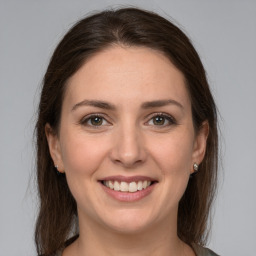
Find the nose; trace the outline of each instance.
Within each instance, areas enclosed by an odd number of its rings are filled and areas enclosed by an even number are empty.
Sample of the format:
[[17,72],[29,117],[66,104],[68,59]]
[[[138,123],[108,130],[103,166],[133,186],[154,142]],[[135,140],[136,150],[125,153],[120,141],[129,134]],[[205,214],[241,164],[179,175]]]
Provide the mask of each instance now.
[[110,155],[111,160],[116,164],[119,164],[126,168],[133,168],[145,162],[147,156],[145,148],[145,144],[143,140],[143,136],[141,135],[139,130],[138,129],[137,130],[135,125],[131,125],[131,126],[122,127],[113,135],[114,137],[112,148]]

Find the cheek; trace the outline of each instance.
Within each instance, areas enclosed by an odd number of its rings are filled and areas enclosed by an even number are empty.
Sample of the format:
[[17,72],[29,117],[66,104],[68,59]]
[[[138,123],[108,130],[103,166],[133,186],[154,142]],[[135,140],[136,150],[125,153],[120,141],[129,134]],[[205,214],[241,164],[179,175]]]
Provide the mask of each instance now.
[[192,137],[185,133],[180,134],[176,134],[172,136],[164,136],[166,137],[160,140],[162,141],[154,144],[159,146],[151,146],[151,153],[157,163],[163,172],[164,176],[169,175],[177,176],[184,175],[188,175],[190,172],[193,150],[193,142]]
[[156,208],[164,206],[161,216],[167,216],[171,213],[176,212],[179,203],[186,189],[190,175],[190,171],[192,158],[193,148],[193,138],[190,133],[186,133],[182,132],[180,133],[170,134],[170,136],[165,135],[156,139],[150,141],[153,143],[147,148],[151,148],[150,154],[154,161],[154,167],[156,163],[156,169],[161,170],[160,189],[160,195],[156,204]]
[[77,203],[78,207],[82,205],[85,200],[87,209],[89,213],[92,207],[93,203],[92,198],[92,191],[94,191],[95,182],[97,182],[97,171],[100,167],[105,157],[107,150],[107,146],[106,141],[95,138],[96,137],[85,136],[81,133],[72,133],[73,136],[69,136],[71,133],[65,133],[65,138],[62,145],[62,157],[66,175],[67,182],[70,190]]
[[102,139],[96,137],[84,136],[83,134],[79,134],[69,136],[66,132],[64,142],[62,146],[62,157],[65,170],[67,175],[72,174],[72,176],[83,175],[83,176],[92,175],[97,169],[102,162],[107,151],[106,144]]

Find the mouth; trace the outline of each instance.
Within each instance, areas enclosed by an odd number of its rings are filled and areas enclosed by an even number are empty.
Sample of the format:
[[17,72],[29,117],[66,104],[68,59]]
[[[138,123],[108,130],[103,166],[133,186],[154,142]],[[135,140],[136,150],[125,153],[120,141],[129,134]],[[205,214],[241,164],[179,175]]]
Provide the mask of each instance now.
[[122,176],[112,176],[103,179],[99,181],[104,191],[110,196],[115,199],[119,201],[126,202],[131,202],[140,200],[149,195],[150,195],[158,181],[146,176],[134,176],[130,177]]
[[144,190],[156,183],[156,181],[144,180],[134,181],[130,182],[114,180],[102,180],[101,183],[106,187],[112,190],[122,192],[126,192],[133,193]]

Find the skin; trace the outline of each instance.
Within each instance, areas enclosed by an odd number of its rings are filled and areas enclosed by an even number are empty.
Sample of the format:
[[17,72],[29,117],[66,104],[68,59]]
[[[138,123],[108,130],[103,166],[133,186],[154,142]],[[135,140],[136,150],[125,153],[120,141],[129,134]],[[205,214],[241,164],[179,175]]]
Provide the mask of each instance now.
[[[193,126],[190,98],[187,91],[183,74],[160,52],[144,47],[130,47],[112,46],[97,54],[91,58],[69,79],[63,103],[59,133],[55,135],[50,126],[46,124],[46,133],[52,158],[60,171],[65,172],[70,189],[77,203],[80,233],[79,238],[72,244],[64,250],[63,256],[76,255],[162,255],[195,255],[192,249],[177,237],[177,216],[178,204],[186,188],[194,163],[200,164],[204,156],[208,131],[208,124],[204,123],[201,129],[196,133]],[[112,175],[121,175],[126,177],[141,175],[149,177],[157,181],[150,194],[140,200],[129,202],[121,202],[111,197],[102,188],[102,184],[98,181]],[[91,106],[80,103],[86,100],[92,100],[103,101],[113,105],[114,109],[105,109],[98,106]],[[150,106],[144,109],[141,104],[158,100],[169,100],[176,101],[160,106]],[[90,118],[91,113],[100,115],[100,119]],[[158,123],[156,115],[161,119]]]

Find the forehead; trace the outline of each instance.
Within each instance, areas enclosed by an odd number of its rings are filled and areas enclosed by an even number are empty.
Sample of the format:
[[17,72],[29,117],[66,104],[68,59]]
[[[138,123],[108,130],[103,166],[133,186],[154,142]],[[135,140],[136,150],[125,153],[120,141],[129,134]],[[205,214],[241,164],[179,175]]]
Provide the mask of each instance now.
[[84,63],[84,65],[69,79],[65,98],[69,101],[74,102],[87,98],[91,99],[114,100],[117,104],[123,102],[128,99],[134,99],[147,101],[166,98],[174,98],[184,104],[189,104],[189,98],[185,83],[185,79],[183,75],[171,62],[165,55],[158,51],[144,47],[129,47],[113,46],[96,54]]

